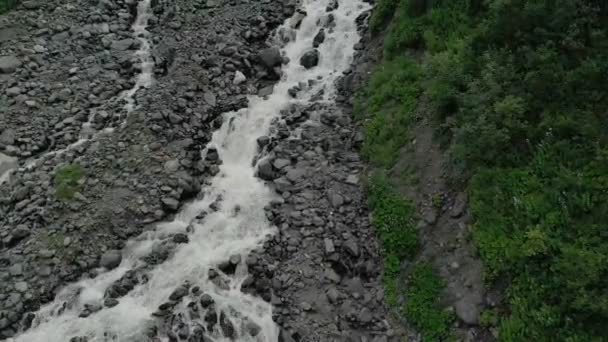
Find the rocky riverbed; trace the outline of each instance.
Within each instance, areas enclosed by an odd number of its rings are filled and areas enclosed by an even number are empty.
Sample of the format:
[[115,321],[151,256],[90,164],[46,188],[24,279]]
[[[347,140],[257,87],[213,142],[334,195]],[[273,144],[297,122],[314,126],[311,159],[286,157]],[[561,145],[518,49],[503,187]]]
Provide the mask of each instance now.
[[[142,9],[137,0],[47,1],[28,0],[0,19],[0,170],[3,174],[0,192],[0,339],[18,335],[20,331],[43,324],[35,313],[43,307],[50,320],[71,309],[88,322],[112,308],[119,308],[146,284],[186,246],[192,246],[197,225],[204,227],[214,211],[224,212],[227,200],[220,195],[211,199],[205,190],[225,174],[224,147],[209,145],[218,129],[226,130],[238,116],[227,117],[221,114],[250,107],[252,96],[271,97],[281,90],[293,100],[272,122],[270,130],[249,143],[256,151],[256,174],[276,196],[261,212],[276,230],[250,253],[229,255],[201,274],[200,284],[190,281],[155,295],[162,303],[149,317],[156,317],[145,335],[149,339],[166,337],[170,340],[206,341],[219,338],[272,340],[273,324],[266,326],[215,302],[222,299],[221,290],[237,288],[245,296],[270,304],[279,341],[386,341],[399,339],[402,332],[390,325],[380,282],[381,261],[362,192],[363,164],[356,151],[361,139],[346,107],[338,103],[351,97],[349,82],[358,76],[346,65],[334,66],[345,71],[328,79],[340,79],[336,84],[324,80],[325,74],[299,81],[285,89],[277,84],[293,66],[313,71],[329,57],[348,64],[349,57],[323,55],[323,44],[338,44],[347,39],[341,29],[350,20],[355,33],[365,31],[369,4],[341,4],[336,0],[310,2],[308,14],[302,4],[291,1],[206,0],[150,1],[146,32],[132,29]],[[208,206],[193,215],[183,230],[167,228],[150,252],[130,264],[133,238],[157,231],[157,223],[183,219],[189,200]],[[66,164],[77,163],[84,172],[73,200],[64,201],[55,195],[55,174]],[[78,284],[103,283],[99,305],[69,300],[83,294],[82,287],[64,287],[82,278]],[[142,45],[151,45],[152,81],[131,94],[146,66],[142,62]],[[310,26],[305,50],[290,60],[281,50]],[[76,334],[64,340],[87,341],[90,336]],[[228,208],[238,217],[246,204]],[[197,328],[192,322],[202,320],[208,325]],[[334,97],[335,86],[343,91]],[[206,291],[208,285],[220,292]]]

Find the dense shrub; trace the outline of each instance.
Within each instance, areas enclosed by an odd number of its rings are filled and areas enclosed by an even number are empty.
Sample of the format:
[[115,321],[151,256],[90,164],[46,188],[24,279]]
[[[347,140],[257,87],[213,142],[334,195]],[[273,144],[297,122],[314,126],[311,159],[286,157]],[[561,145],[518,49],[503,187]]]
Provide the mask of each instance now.
[[15,7],[18,3],[20,1],[16,0],[0,0],[0,14],[4,13]]
[[72,163],[62,167],[55,173],[54,181],[55,185],[56,193],[57,198],[64,201],[68,201],[74,198],[75,193],[79,191],[81,187],[80,181],[84,175],[84,171],[80,165],[76,163]]
[[[498,280],[509,282],[506,305],[498,310],[501,341],[602,341],[608,339],[608,331],[602,326],[608,319],[608,183],[608,97],[605,88],[608,83],[608,2],[593,0],[528,0],[442,1],[402,0],[395,9],[385,40],[385,65],[391,65],[391,60],[403,60],[410,49],[425,50],[424,61],[419,69],[409,63],[401,65],[406,71],[417,69],[416,76],[398,80],[415,84],[414,88],[401,85],[382,90],[374,103],[378,106],[410,108],[407,117],[414,118],[418,99],[412,98],[422,88],[434,113],[437,132],[450,157],[453,180],[468,187],[475,221],[473,235],[486,266],[489,285]],[[391,155],[409,140],[382,137],[407,136],[407,125],[390,126],[397,111],[370,110],[372,124],[367,137],[375,147],[364,154],[373,162],[376,150],[391,151],[377,160],[379,165],[391,165]],[[390,85],[391,76],[379,74],[377,82]],[[397,64],[392,64],[390,75],[399,73]]]

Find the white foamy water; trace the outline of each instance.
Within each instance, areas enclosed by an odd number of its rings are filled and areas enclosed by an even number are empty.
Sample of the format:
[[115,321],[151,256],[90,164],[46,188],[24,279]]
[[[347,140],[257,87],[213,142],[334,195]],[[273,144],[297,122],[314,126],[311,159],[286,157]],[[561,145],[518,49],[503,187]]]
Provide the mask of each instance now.
[[[328,0],[303,0],[303,6],[308,15],[303,21],[294,40],[284,47],[283,52],[291,61],[283,70],[283,78],[275,86],[274,93],[265,100],[256,96],[250,96],[249,108],[224,114],[224,124],[213,136],[209,146],[216,147],[222,160],[220,172],[203,192],[202,198],[187,205],[179,212],[174,221],[159,224],[154,232],[149,232],[129,242],[123,252],[123,261],[118,268],[101,274],[94,279],[81,280],[64,288],[54,301],[37,312],[34,327],[13,339],[20,342],[65,342],[75,336],[86,336],[89,342],[106,341],[147,341],[142,335],[158,306],[166,301],[173,290],[185,282],[198,286],[215,299],[217,311],[224,311],[234,324],[238,334],[237,341],[275,342],[278,338],[278,329],[272,319],[272,306],[264,301],[241,292],[239,287],[246,276],[243,266],[238,269],[227,290],[220,289],[207,279],[209,270],[232,255],[239,254],[244,258],[252,250],[259,247],[276,229],[267,221],[263,208],[277,196],[266,184],[254,176],[256,168],[251,164],[258,152],[256,138],[268,133],[272,120],[280,116],[280,111],[294,102],[304,102],[312,95],[324,90],[326,99],[331,99],[334,92],[334,82],[350,64],[353,54],[353,47],[359,38],[354,19],[369,6],[355,0],[345,1],[334,13],[336,27],[327,32],[326,41],[319,47],[320,61],[317,67],[306,70],[298,64],[303,53],[312,47],[313,37],[319,30]],[[130,270],[142,265],[141,257],[147,255],[156,243],[176,232],[186,232],[189,225],[194,229],[189,234],[190,243],[178,245],[174,255],[160,265],[155,266],[147,275],[149,281],[139,285],[119,300],[119,304],[112,308],[105,308],[85,318],[78,317],[85,304],[102,304],[104,292],[109,285]],[[300,81],[316,80],[315,84],[299,95],[303,100],[293,100],[287,94],[287,90]],[[223,199],[218,211],[209,213],[200,223],[194,218],[207,209],[220,195]],[[249,336],[243,327],[245,318],[256,323],[263,329],[256,337]],[[230,341],[218,332],[207,332],[216,341]],[[181,313],[187,313],[185,300],[176,310]],[[197,318],[190,318],[194,324]]]
[[[139,58],[141,71],[137,78],[135,85],[129,90],[124,92],[120,97],[126,101],[125,109],[130,112],[134,109],[135,103],[134,96],[139,89],[149,87],[153,81],[153,72],[154,64],[151,57],[151,46],[148,39],[149,33],[147,30],[148,21],[152,15],[151,10],[151,0],[140,0],[137,11],[138,15],[132,27],[135,36],[140,42],[140,47],[135,55]],[[126,124],[126,121],[122,124]]]

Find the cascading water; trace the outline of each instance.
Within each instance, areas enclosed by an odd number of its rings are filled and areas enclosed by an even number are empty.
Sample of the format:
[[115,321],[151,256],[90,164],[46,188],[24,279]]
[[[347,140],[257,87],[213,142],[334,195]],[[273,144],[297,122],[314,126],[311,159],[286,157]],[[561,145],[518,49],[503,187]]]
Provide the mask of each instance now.
[[138,15],[132,27],[135,37],[140,41],[140,47],[135,55],[137,56],[140,62],[140,67],[141,71],[137,77],[135,85],[129,90],[122,93],[120,97],[127,102],[125,106],[126,112],[131,112],[134,108],[135,103],[134,96],[139,89],[149,87],[153,81],[153,75],[154,63],[150,57],[151,47],[148,39],[149,33],[147,30],[148,21],[152,15],[151,10],[151,0],[139,0],[137,11]]
[[[32,328],[17,336],[13,341],[34,342],[65,342],[74,337],[86,337],[86,341],[146,341],[145,333],[150,324],[155,324],[154,314],[175,289],[185,283],[199,286],[201,291],[211,296],[215,303],[214,309],[233,323],[237,341],[278,341],[278,329],[272,319],[272,308],[269,303],[239,291],[246,274],[246,267],[241,263],[224,288],[209,280],[209,270],[235,255],[245,256],[276,231],[265,218],[264,207],[275,198],[274,192],[255,176],[255,168],[252,163],[258,153],[256,139],[269,131],[272,121],[280,116],[280,111],[294,103],[306,104],[311,96],[324,92],[325,100],[332,100],[335,81],[350,64],[358,37],[355,18],[369,6],[355,0],[343,2],[333,13],[335,26],[328,31],[326,41],[319,46],[320,56],[319,65],[307,70],[297,63],[301,56],[312,47],[313,39],[327,15],[325,10],[329,0],[303,0],[303,8],[307,13],[294,38],[282,50],[291,62],[283,68],[283,79],[274,87],[274,93],[264,99],[254,96],[249,97],[249,107],[240,111],[225,113],[224,124],[214,135],[209,145],[216,148],[223,161],[220,172],[203,192],[202,198],[184,207],[172,222],[159,224],[154,232],[149,232],[127,243],[121,264],[113,270],[103,273],[92,279],[85,279],[64,288],[53,301],[37,312]],[[155,246],[175,233],[188,233],[189,243],[180,245],[166,262],[149,269],[145,281],[118,300],[118,304],[112,307],[102,307],[105,289],[129,270],[141,268],[145,264],[142,260]],[[188,315],[186,295],[172,311],[186,318],[192,332],[204,319]],[[292,99],[288,94],[288,89],[306,80],[315,80],[300,95],[301,100]],[[205,334],[215,341],[229,341],[226,332],[217,326]],[[201,219],[196,218],[220,197],[218,208]],[[103,308],[85,317],[79,317],[84,308],[93,306]],[[246,327],[247,322],[253,322],[262,329],[253,335]],[[170,340],[161,331],[162,341]],[[290,30],[289,24],[281,29]]]

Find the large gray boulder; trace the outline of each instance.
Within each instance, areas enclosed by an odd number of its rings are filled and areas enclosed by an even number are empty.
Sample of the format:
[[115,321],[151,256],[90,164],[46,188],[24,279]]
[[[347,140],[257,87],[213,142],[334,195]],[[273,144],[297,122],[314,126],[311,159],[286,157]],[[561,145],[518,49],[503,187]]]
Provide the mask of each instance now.
[[100,266],[109,269],[113,269],[120,265],[122,258],[121,252],[118,250],[109,250],[104,253],[101,257],[100,262]]
[[300,59],[300,64],[306,68],[307,69],[309,69],[318,65],[319,59],[319,51],[316,49],[311,49],[304,53]]
[[282,64],[282,58],[281,56],[280,51],[277,47],[272,47],[260,51],[258,55],[261,64],[267,68],[267,69],[271,69]]
[[22,64],[20,60],[15,56],[11,55],[7,56],[4,56],[0,57],[0,73],[9,74],[14,72],[18,68],[22,66]]

